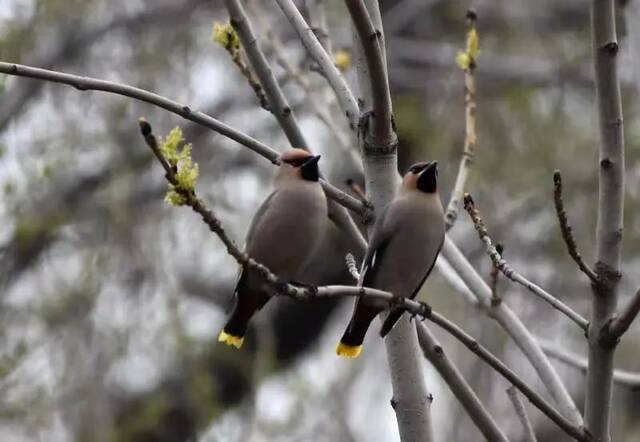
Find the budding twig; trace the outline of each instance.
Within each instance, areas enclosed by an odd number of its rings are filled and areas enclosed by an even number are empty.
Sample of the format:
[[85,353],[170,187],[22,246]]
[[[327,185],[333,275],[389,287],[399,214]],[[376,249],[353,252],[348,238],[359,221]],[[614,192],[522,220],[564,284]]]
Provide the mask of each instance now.
[[462,198],[468,175],[474,160],[477,142],[476,125],[476,88],[475,71],[477,67],[478,47],[478,40],[476,28],[477,15],[471,8],[467,13],[467,41],[465,51],[459,52],[457,62],[464,72],[465,128],[464,148],[453,190],[445,214],[445,226],[448,231],[453,226],[457,219],[460,202]]
[[598,284],[599,280],[597,275],[584,261],[578,250],[568,218],[565,209],[562,194],[562,180],[560,170],[555,170],[553,175],[554,187],[554,199],[555,207],[563,238],[567,246],[568,251],[570,255],[577,264],[581,271],[587,275],[594,284]]
[[485,244],[487,253],[496,267],[509,279],[523,286],[569,318],[584,330],[587,330],[589,322],[584,318],[561,301],[540,287],[525,278],[521,275],[506,262],[495,248],[479,213],[470,194],[466,193],[464,196],[464,207],[471,218],[480,238]]

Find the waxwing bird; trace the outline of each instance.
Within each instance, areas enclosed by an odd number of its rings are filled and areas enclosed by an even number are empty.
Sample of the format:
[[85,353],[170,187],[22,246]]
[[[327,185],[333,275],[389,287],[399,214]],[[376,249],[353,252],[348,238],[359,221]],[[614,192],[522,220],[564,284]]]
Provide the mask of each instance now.
[[[302,268],[305,263],[313,254],[317,246],[321,243],[327,217],[327,202],[319,181],[318,157],[300,149],[291,149],[281,154],[281,163],[275,179],[274,190],[261,205],[251,223],[246,240],[246,253],[257,261],[265,265],[283,281],[291,281]],[[261,277],[253,272],[242,269],[235,291],[236,305],[227,323],[219,335],[219,341],[240,349],[250,318],[267,303],[272,292]]]
[[[437,161],[413,164],[405,175],[398,193],[377,218],[362,267],[359,286],[376,288],[390,292],[397,296],[414,298],[431,271],[444,241],[445,230],[443,208],[437,191]],[[386,306],[375,301],[358,298],[349,324],[337,348],[337,355],[348,357],[356,357],[360,354],[365,335],[372,321]],[[402,315],[403,310],[392,310],[383,325],[380,334],[384,337]]]

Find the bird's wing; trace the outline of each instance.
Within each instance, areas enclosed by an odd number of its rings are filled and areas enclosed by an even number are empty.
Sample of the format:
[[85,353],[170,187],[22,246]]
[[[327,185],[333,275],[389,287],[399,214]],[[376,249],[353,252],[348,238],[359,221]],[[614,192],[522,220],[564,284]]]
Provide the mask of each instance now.
[[377,220],[372,233],[368,248],[363,261],[360,278],[360,286],[369,286],[374,279],[378,268],[378,264],[382,262],[382,258],[393,235],[393,229],[386,220],[389,207],[388,205],[380,214]]
[[264,216],[268,211],[270,207],[270,204],[278,192],[279,191],[275,190],[266,198],[256,212],[250,224],[246,238],[245,247],[251,243],[257,227],[264,218]]
[[434,257],[433,261],[425,273],[423,277],[420,282],[408,298],[413,299],[417,296],[418,292],[424,283],[426,279],[430,274],[433,269],[434,266],[436,261],[444,242],[444,236],[443,238],[439,245],[436,253]]

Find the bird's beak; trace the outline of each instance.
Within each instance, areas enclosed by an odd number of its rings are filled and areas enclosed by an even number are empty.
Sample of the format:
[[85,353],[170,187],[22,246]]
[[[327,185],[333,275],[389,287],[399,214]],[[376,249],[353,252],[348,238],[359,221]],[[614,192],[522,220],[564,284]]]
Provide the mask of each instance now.
[[312,165],[317,164],[321,157],[320,155],[310,157],[305,163],[303,163],[302,167],[307,167]]
[[433,173],[437,175],[438,169],[438,162],[436,161],[432,161],[424,168],[421,174],[429,173]]

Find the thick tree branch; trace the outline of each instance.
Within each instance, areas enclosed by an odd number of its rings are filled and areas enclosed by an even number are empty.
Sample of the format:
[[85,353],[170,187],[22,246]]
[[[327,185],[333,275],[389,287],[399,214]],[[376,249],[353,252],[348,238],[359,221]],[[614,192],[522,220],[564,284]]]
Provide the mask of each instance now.
[[537,441],[534,430],[529,418],[524,404],[522,400],[519,396],[516,389],[512,386],[506,389],[507,394],[514,406],[517,415],[523,427],[524,433],[524,438],[525,442],[535,442]]
[[610,417],[612,405],[613,360],[617,340],[607,336],[607,325],[612,321],[616,311],[618,298],[617,290],[621,274],[621,260],[624,196],[624,137],[622,107],[617,65],[618,46],[616,33],[615,0],[591,0],[591,25],[600,139],[599,146],[599,188],[596,236],[596,262],[595,269],[600,284],[592,285],[592,319],[589,332],[589,368],[587,376],[587,390],[585,402],[585,422],[597,440],[604,442],[610,442]]
[[352,130],[355,131],[358,126],[359,112],[358,105],[346,81],[333,62],[332,58],[325,50],[313,31],[308,25],[302,16],[292,0],[276,0],[284,14],[292,25],[299,37],[302,43],[311,56],[319,66],[323,74],[327,79],[337,98],[340,105],[346,116]]
[[[524,394],[535,406],[555,423],[564,431],[576,439],[582,441],[590,441],[592,439],[587,431],[584,427],[571,423],[568,419],[564,417],[556,410],[543,398],[529,387],[521,378],[490,352],[455,324],[438,313],[427,308],[425,308],[422,316],[441,327],[453,336],[510,382]],[[425,327],[424,324],[417,323],[417,327]]]
[[[579,370],[581,373],[586,374],[588,369],[588,363],[586,358],[565,348],[543,339],[538,339],[538,342],[545,353],[555,359]],[[640,372],[635,372],[619,369],[615,369],[613,375],[613,381],[621,387],[630,388],[634,390],[640,389]]]
[[225,0],[226,7],[229,12],[231,23],[239,36],[242,47],[247,55],[248,59],[265,91],[271,112],[278,121],[286,135],[292,147],[310,149],[297,122],[295,115],[278,84],[276,79],[255,35],[250,22],[239,0]]
[[377,147],[386,148],[390,145],[395,145],[397,140],[393,126],[393,119],[391,97],[389,87],[381,29],[376,29],[365,4],[364,0],[347,0],[346,4],[362,45],[368,70],[372,96],[372,111],[370,124],[372,125],[371,138],[370,142]]
[[578,250],[573,234],[572,229],[568,221],[567,215],[564,206],[562,191],[562,178],[559,170],[555,170],[553,175],[554,187],[554,202],[562,236],[567,246],[568,251],[570,255],[574,260],[582,272],[585,273],[594,284],[599,284],[598,277],[594,271],[586,264]]
[[485,244],[488,254],[492,260],[493,264],[509,279],[520,284],[562,313],[586,331],[589,324],[587,320],[555,297],[540,287],[523,277],[504,260],[494,246],[490,238],[471,196],[467,193],[464,198],[464,206],[472,220],[480,238]]
[[416,322],[416,328],[420,345],[424,355],[438,371],[460,403],[474,423],[484,436],[486,440],[493,441],[501,441],[506,442],[508,440],[493,418],[450,359],[448,358],[441,345],[426,326],[420,322]]
[[[178,103],[165,97],[136,87],[104,80],[74,75],[12,63],[0,62],[0,73],[65,84],[72,86],[81,91],[93,90],[107,92],[125,96],[155,105],[212,130],[239,143],[265,158],[275,165],[279,164],[279,154],[276,150],[240,131],[231,127],[200,111],[192,110],[189,106]],[[345,193],[323,180],[321,183],[328,197],[352,211],[367,217],[370,210],[358,200]]]
[[[447,231],[453,226],[457,219],[460,203],[463,197],[466,181],[475,156],[475,149],[477,144],[476,123],[476,86],[475,73],[477,66],[476,61],[473,57],[473,54],[469,55],[469,47],[465,51],[470,58],[467,68],[464,71],[465,127],[464,147],[458,170],[457,176],[451,196],[445,212],[445,224]],[[475,32],[477,17],[475,11],[469,10],[466,15],[467,21],[468,32]]]

